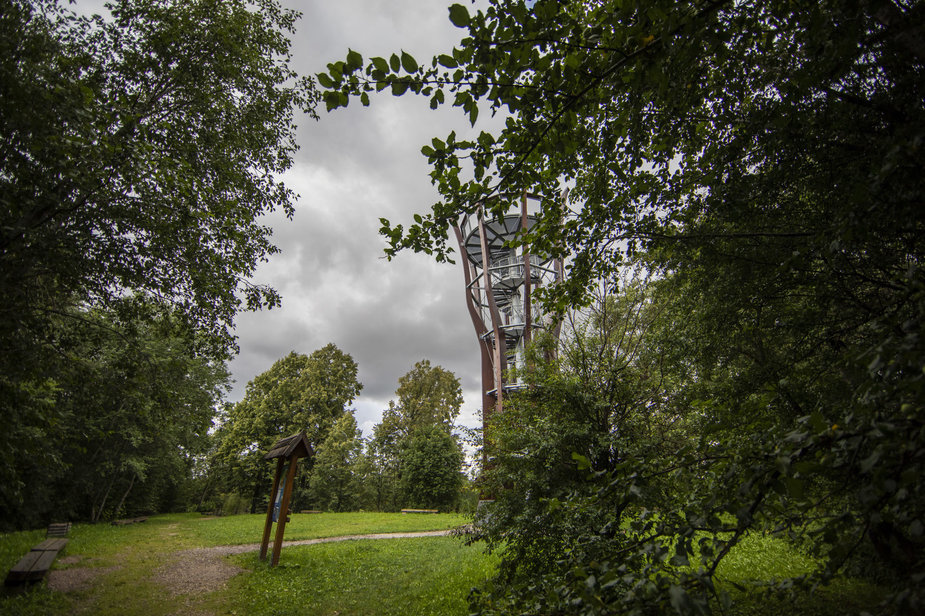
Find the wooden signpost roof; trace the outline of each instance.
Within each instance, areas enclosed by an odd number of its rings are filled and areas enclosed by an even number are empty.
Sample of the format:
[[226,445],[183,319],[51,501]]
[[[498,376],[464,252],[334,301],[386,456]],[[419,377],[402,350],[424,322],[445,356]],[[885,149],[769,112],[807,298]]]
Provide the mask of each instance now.
[[263,458],[267,460],[278,458],[288,458],[294,456],[298,458],[313,456],[313,451],[307,439],[304,431],[279,440],[273,444],[269,451]]

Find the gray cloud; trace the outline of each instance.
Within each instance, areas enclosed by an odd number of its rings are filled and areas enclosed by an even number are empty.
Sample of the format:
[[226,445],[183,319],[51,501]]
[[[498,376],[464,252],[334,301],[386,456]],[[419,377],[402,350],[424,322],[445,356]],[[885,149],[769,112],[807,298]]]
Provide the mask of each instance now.
[[[230,367],[236,382],[230,399],[241,399],[246,383],[292,350],[308,354],[331,341],[357,361],[364,390],[356,403],[358,423],[367,436],[394,394],[398,379],[423,358],[454,372],[462,382],[465,400],[461,423],[474,426],[480,401],[478,345],[463,303],[462,273],[458,265],[438,264],[426,255],[402,254],[390,262],[383,258],[384,241],[378,234],[380,216],[408,224],[415,212],[424,212],[439,198],[429,181],[427,162],[419,152],[422,145],[455,129],[461,136],[471,131],[464,116],[453,108],[432,112],[426,100],[380,93],[366,109],[353,100],[349,107],[329,114],[320,109],[321,121],[300,118],[297,136],[301,149],[284,181],[300,195],[293,221],[278,213],[264,219],[282,252],[258,268],[254,280],[274,286],[284,296],[281,309],[239,315],[236,331],[241,351]],[[337,3],[286,3],[305,12],[293,41],[293,63],[302,75],[326,70],[326,63],[345,58],[349,47],[368,57],[406,50],[422,63],[457,43],[462,32],[451,25],[442,2],[345,0]]]

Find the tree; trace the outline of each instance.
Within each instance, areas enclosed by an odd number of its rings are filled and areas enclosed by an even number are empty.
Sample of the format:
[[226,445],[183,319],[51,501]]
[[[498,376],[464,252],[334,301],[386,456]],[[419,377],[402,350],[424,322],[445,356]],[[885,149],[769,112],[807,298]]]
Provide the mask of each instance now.
[[437,425],[421,426],[404,442],[401,453],[401,466],[400,489],[404,505],[413,508],[433,508],[447,510],[455,505],[462,483],[463,477],[461,471],[463,457],[458,442],[447,432]]
[[276,440],[304,430],[313,447],[322,445],[341,416],[349,414],[348,407],[363,388],[357,380],[358,366],[351,356],[341,351],[333,344],[329,344],[308,356],[292,352],[248,384],[244,398],[230,409],[219,431],[220,446],[216,455],[228,473],[231,487],[239,492],[251,492],[253,508],[257,507],[269,489],[271,468],[261,457]]
[[310,480],[310,499],[315,508],[331,511],[356,511],[360,495],[359,477],[354,470],[362,452],[361,432],[358,428],[352,412],[345,412],[335,423],[324,441],[317,447]]
[[374,425],[372,437],[367,443],[364,455],[365,477],[364,485],[369,489],[369,501],[374,509],[378,511],[397,511],[402,505],[399,489],[399,469],[400,465],[399,452],[399,443],[394,440],[393,435],[383,423]]
[[[434,107],[452,100],[475,124],[481,109],[508,115],[502,129],[463,141],[453,134],[422,147],[443,199],[407,229],[383,220],[389,255],[407,247],[448,259],[447,226],[494,195],[540,194],[544,199],[539,221],[518,240],[537,252],[572,255],[567,282],[545,292],[558,309],[586,304],[588,290],[599,282],[616,287],[623,267],[638,263],[657,275],[650,291],[665,315],[645,344],[672,372],[660,399],[674,402],[698,444],[672,457],[634,458],[631,467],[606,467],[576,451],[578,466],[600,472],[589,480],[597,488],[567,504],[572,511],[616,511],[634,524],[629,546],[620,536],[608,537],[596,555],[573,551],[570,573],[552,577],[514,610],[541,596],[562,599],[544,611],[592,610],[587,602],[604,601],[601,612],[671,605],[679,611],[708,609],[716,566],[741,536],[759,528],[806,539],[827,563],[812,580],[825,582],[842,573],[865,550],[895,574],[894,611],[921,610],[922,542],[925,495],[916,479],[925,469],[923,343],[920,328],[925,316],[923,141],[925,137],[924,10],[921,4],[887,0],[864,2],[560,2],[541,0],[532,5],[496,0],[474,15],[461,5],[450,6],[450,20],[468,32],[460,45],[421,67],[408,53],[364,61],[356,51],[318,77],[329,109],[384,88],[429,96]],[[702,574],[679,577],[667,569],[670,545],[679,563],[694,555],[686,538],[696,531],[711,534],[700,550]],[[621,566],[625,579],[650,580],[641,593],[603,592]],[[651,484],[672,476],[672,508]],[[491,200],[490,215],[502,215],[514,198]],[[661,507],[659,520],[637,517],[648,506]],[[559,199],[563,186],[571,187],[568,204]]]
[[449,433],[453,430],[453,422],[458,415],[463,401],[461,387],[458,379],[453,373],[438,366],[432,366],[429,360],[425,359],[416,363],[413,369],[399,379],[399,385],[396,391],[398,402],[390,401],[389,408],[384,412],[382,421],[375,429],[376,438],[384,448],[394,454],[400,448],[400,443],[412,435],[418,428],[437,425]]
[[402,476],[403,449],[418,430],[435,426],[448,434],[452,433],[454,420],[458,415],[462,402],[461,386],[455,375],[439,366],[432,366],[429,360],[425,359],[416,363],[411,371],[399,378],[399,385],[395,393],[398,401],[390,401],[388,409],[384,411],[382,421],[374,427],[373,437],[369,445],[369,458],[375,470],[373,476],[376,487],[377,501],[389,509],[398,509],[402,504],[402,490],[399,484]]
[[276,250],[269,241],[270,230],[256,222],[260,215],[278,208],[291,214],[293,193],[275,178],[290,165],[294,145],[293,106],[312,110],[313,92],[309,81],[297,78],[288,66],[288,39],[297,15],[265,0],[250,9],[244,2],[129,0],[112,5],[112,19],[78,17],[48,0],[32,2],[5,0],[2,103],[4,220],[0,248],[4,287],[21,289],[3,297],[4,323],[28,327],[56,297],[68,301],[72,294],[97,305],[110,305],[128,289],[176,304],[186,318],[225,346],[230,340],[227,330],[241,303],[239,292],[250,308],[279,303],[275,291],[247,281],[258,262]]
[[[511,610],[522,609],[550,589],[561,590],[573,567],[618,560],[632,571],[645,561],[645,550],[652,550],[658,537],[628,532],[642,506],[661,512],[680,508],[672,498],[678,488],[663,465],[677,464],[677,453],[697,444],[684,403],[674,398],[673,379],[684,359],[664,352],[662,335],[664,311],[641,280],[627,276],[625,293],[617,297],[602,290],[589,307],[567,313],[557,361],[548,348],[557,341],[542,335],[528,349],[528,368],[521,376],[528,387],[512,396],[506,406],[490,423],[493,460],[480,479],[495,501],[474,527],[478,538],[504,553],[499,576],[506,583],[505,596],[491,598]],[[608,584],[609,591],[628,599],[630,609],[634,600],[656,610],[657,597],[634,594],[632,574]],[[632,500],[632,495],[644,492],[645,499]]]

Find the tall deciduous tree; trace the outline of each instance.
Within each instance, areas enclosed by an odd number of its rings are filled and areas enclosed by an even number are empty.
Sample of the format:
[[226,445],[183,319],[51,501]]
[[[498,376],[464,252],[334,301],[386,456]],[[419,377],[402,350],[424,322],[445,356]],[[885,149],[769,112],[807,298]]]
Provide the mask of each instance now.
[[309,501],[314,508],[331,511],[351,511],[356,509],[359,503],[362,490],[360,484],[363,477],[358,474],[355,467],[360,459],[363,445],[361,435],[352,412],[346,412],[335,422],[324,441],[316,448],[311,477],[309,481]]
[[453,436],[437,425],[421,426],[403,444],[401,454],[401,466],[400,489],[403,506],[415,508],[434,508],[446,511],[456,503],[463,480],[461,470],[463,458],[459,444]]
[[[576,550],[572,571],[527,600],[556,596],[563,602],[545,610],[568,612],[573,605],[600,605],[600,612],[659,604],[685,610],[706,609],[717,565],[741,536],[757,527],[788,529],[808,537],[826,560],[816,579],[831,580],[864,548],[896,572],[895,610],[921,611],[925,493],[917,478],[925,474],[925,378],[923,374],[925,305],[925,175],[924,5],[903,1],[769,2],[575,1],[495,1],[474,14],[458,3],[449,8],[450,19],[467,33],[461,44],[422,66],[405,52],[367,62],[355,51],[319,77],[329,109],[378,89],[426,95],[434,107],[452,102],[475,123],[481,110],[508,114],[503,128],[465,141],[452,134],[422,147],[433,168],[431,176],[444,198],[408,228],[382,221],[392,254],[405,247],[447,258],[447,227],[493,195],[519,195],[525,190],[545,197],[538,223],[518,239],[535,251],[572,254],[567,281],[546,293],[561,308],[585,302],[587,289],[599,280],[614,284],[621,269],[639,259],[663,280],[655,285],[676,339],[663,338],[662,352],[684,344],[688,352],[664,396],[688,403],[687,416],[702,437],[697,448],[672,458],[634,459],[635,476],[615,466],[597,495],[574,505],[629,513],[662,502],[646,485],[669,474],[677,477],[674,506],[632,527],[643,548],[626,553],[615,535],[608,558],[588,558]],[[676,577],[666,569],[668,538],[689,536],[696,529],[714,534],[711,550],[701,549],[702,574]],[[652,583],[629,593],[616,579],[619,564]],[[674,543],[676,564],[693,555],[689,542]],[[490,216],[502,214],[513,199],[492,200]],[[565,185],[571,186],[569,204],[558,198]]]
[[384,413],[379,432],[381,439],[393,446],[408,437],[418,428],[436,425],[448,432],[452,430],[455,419],[458,415],[463,401],[461,387],[458,379],[453,373],[438,366],[432,366],[429,360],[425,359],[416,363],[411,371],[399,378],[399,385],[396,391],[397,401],[390,401],[389,407]]
[[[397,401],[390,401],[389,408],[384,411],[382,421],[374,427],[373,437],[369,445],[369,456],[375,470],[373,474],[377,488],[378,501],[386,503],[387,508],[396,508],[402,504],[402,493],[401,486],[403,451],[416,432],[421,429],[435,427],[448,434],[452,434],[453,422],[459,413],[462,402],[461,385],[455,375],[439,366],[432,366],[429,360],[425,359],[420,361],[406,374],[399,378],[399,385],[396,391]],[[458,465],[454,472],[458,472]]]
[[[110,3],[107,18],[77,16],[55,0],[1,0],[0,9],[0,243],[0,407],[7,430],[0,434],[0,451],[12,458],[43,457],[50,426],[58,425],[58,382],[71,377],[59,358],[89,347],[73,337],[58,337],[59,320],[99,309],[124,323],[134,322],[136,303],[123,301],[129,295],[157,302],[198,333],[191,339],[197,354],[222,362],[234,351],[233,322],[237,310],[278,304],[277,292],[250,279],[257,264],[276,250],[258,217],[276,209],[291,214],[294,195],[277,177],[289,167],[295,149],[293,111],[300,107],[312,117],[315,97],[312,81],[297,77],[289,66],[289,40],[297,16],[272,0],[242,1],[121,0]],[[18,499],[19,483],[2,481]]]
[[231,488],[251,494],[255,507],[269,489],[270,466],[263,460],[263,456],[275,440],[304,430],[313,447],[324,443],[334,425],[344,415],[363,387],[357,380],[358,366],[349,354],[344,353],[333,344],[329,344],[308,356],[292,352],[248,384],[244,398],[230,409],[219,432],[221,443],[216,456],[230,474]]
[[55,299],[77,295],[81,300],[105,305],[129,289],[174,303],[190,321],[225,345],[230,341],[227,329],[243,300],[251,308],[279,303],[275,291],[248,281],[257,263],[275,250],[269,240],[270,230],[257,222],[260,215],[280,208],[291,215],[293,194],[275,177],[290,167],[294,144],[293,108],[312,110],[311,82],[298,78],[288,66],[288,38],[297,15],[268,0],[249,5],[245,2],[133,0],[112,3],[110,19],[77,17],[50,0],[4,0],[2,72],[2,215],[0,262],[3,288],[18,291],[2,294],[3,323],[9,327],[31,325]]

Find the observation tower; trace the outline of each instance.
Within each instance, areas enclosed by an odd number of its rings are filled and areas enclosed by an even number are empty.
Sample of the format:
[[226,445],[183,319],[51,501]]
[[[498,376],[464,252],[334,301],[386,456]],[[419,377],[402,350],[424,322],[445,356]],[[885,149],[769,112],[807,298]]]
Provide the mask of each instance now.
[[509,368],[523,369],[526,348],[536,330],[553,328],[554,335],[558,338],[558,325],[534,303],[534,290],[554,283],[563,277],[563,259],[530,253],[527,247],[511,247],[510,243],[522,229],[530,229],[536,222],[541,206],[540,197],[526,193],[521,196],[519,211],[513,207],[501,218],[492,217],[483,203],[474,213],[462,215],[454,228],[460,249],[465,278],[467,307],[480,343],[481,355],[483,402],[483,429],[491,413],[501,411],[505,394],[525,386],[517,377],[508,374]]

